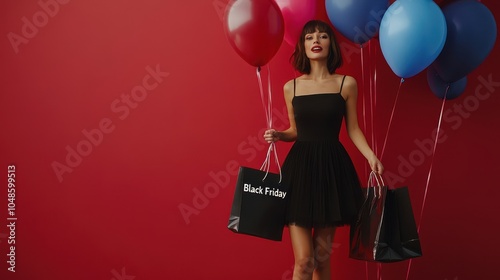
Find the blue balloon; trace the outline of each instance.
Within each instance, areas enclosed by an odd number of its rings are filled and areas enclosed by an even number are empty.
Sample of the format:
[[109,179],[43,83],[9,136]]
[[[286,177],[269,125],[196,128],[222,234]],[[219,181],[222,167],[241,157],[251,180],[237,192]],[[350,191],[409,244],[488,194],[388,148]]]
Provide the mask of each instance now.
[[361,45],[365,43],[375,36],[378,33],[383,16],[389,5],[389,0],[325,0],[326,11],[330,21],[335,28],[343,35],[351,41]]
[[497,29],[494,17],[488,8],[483,4],[474,0],[462,0],[449,4],[443,8],[443,12],[446,19],[448,33],[445,45],[441,53],[433,64],[434,67],[440,76],[444,81],[451,82],[455,81],[467,75],[480,65],[492,50],[496,39]]
[[467,83],[467,78],[466,76],[454,82],[447,82],[443,81],[434,68],[432,66],[427,69],[427,78],[428,84],[435,96],[441,99],[443,99],[446,92],[446,99],[449,100],[459,97],[464,91],[466,87]]
[[445,19],[440,7],[431,0],[397,0],[387,10],[382,20],[380,28],[379,37],[382,52],[384,57],[394,73],[401,78],[409,78],[421,72],[433,62],[442,50],[446,39],[447,32]]

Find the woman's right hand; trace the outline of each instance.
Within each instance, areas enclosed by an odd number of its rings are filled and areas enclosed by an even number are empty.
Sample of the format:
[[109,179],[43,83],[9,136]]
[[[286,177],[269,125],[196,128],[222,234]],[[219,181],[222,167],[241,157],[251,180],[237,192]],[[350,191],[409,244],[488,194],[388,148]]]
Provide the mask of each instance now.
[[275,142],[279,140],[280,140],[278,135],[278,131],[277,131],[274,129],[269,129],[265,131],[264,136],[264,140],[269,143]]

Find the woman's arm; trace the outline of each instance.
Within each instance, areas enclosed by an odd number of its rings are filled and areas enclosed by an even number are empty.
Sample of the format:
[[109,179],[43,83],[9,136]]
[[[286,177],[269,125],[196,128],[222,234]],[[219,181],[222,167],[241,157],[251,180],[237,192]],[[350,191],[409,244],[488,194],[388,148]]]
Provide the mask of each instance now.
[[364,135],[362,131],[359,126],[357,116],[357,97],[358,93],[356,80],[352,77],[346,76],[343,87],[342,94],[346,101],[346,126],[349,137],[358,149],[368,161],[372,170],[380,174],[382,174],[384,170],[383,166],[368,144]]
[[275,142],[279,140],[287,142],[295,141],[297,136],[296,127],[293,108],[292,104],[292,100],[294,95],[293,90],[293,80],[290,80],[285,84],[283,89],[284,91],[284,96],[288,114],[290,127],[283,131],[278,131],[271,129],[265,131],[264,138],[268,143]]

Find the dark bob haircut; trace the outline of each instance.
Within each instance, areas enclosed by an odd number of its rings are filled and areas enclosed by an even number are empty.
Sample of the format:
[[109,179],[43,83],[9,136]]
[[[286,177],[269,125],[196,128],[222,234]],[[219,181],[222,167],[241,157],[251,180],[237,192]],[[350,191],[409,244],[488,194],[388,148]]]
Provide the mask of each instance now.
[[310,61],[306,54],[304,46],[306,33],[307,34],[313,33],[317,31],[327,33],[331,41],[330,48],[327,60],[327,66],[331,75],[342,65],[342,58],[340,48],[332,29],[328,24],[322,21],[318,20],[311,20],[304,25],[302,32],[296,45],[294,52],[290,58],[291,63],[296,70],[303,74],[309,74],[311,70]]

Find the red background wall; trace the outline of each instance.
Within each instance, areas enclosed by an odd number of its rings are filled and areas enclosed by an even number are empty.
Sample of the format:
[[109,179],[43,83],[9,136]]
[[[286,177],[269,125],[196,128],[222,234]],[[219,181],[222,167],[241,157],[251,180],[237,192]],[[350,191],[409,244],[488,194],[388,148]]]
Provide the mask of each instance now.
[[[234,234],[226,228],[236,178],[235,169],[240,165],[259,167],[265,157],[261,134],[265,124],[254,69],[237,56],[227,41],[222,28],[222,12],[228,1],[129,1],[61,1],[51,7],[49,16],[37,1],[2,1],[1,6],[0,46],[2,55],[0,82],[0,164],[2,181],[0,185],[0,279],[291,279],[292,253],[287,231],[281,243]],[[497,43],[489,58],[470,75],[466,91],[460,98],[446,102],[442,142],[438,145],[422,220],[420,215],[431,156],[417,157],[426,151],[415,143],[429,140],[436,126],[441,103],[429,90],[424,72],[403,82],[383,162],[389,173],[400,175],[400,181],[390,180],[394,186],[409,185],[415,215],[421,226],[420,234],[425,257],[413,260],[409,279],[493,279],[498,273],[499,189],[498,183],[500,78],[498,64],[500,53]],[[375,38],[365,49],[365,76],[376,69],[375,147],[380,151],[399,80],[386,65]],[[283,117],[282,84],[295,75],[287,61],[293,49],[285,42],[271,63],[276,128],[282,129],[288,124]],[[336,234],[332,264],[334,279],[365,279],[365,263],[349,259],[347,229],[343,228]],[[16,166],[16,273],[8,272],[7,165]],[[339,37],[343,45],[345,64],[339,72],[357,77],[361,95],[368,93],[367,82],[361,83],[360,48]],[[408,262],[382,265],[383,279],[405,279]],[[364,180],[366,176],[365,161],[343,132],[342,139]],[[484,2],[499,19],[500,8],[495,0]],[[192,206],[195,213],[184,219],[179,208]],[[284,160],[289,144],[279,143],[280,160]],[[11,32],[24,38],[18,46],[10,41]],[[375,279],[375,265],[368,264],[369,279]],[[323,6],[318,12],[318,18],[327,19]],[[161,72],[156,78],[149,79],[151,69]],[[487,87],[480,81],[487,79],[496,83]],[[208,198],[198,193],[211,190]],[[28,27],[24,19],[39,26]],[[477,99],[476,91],[486,98]],[[361,101],[359,115],[363,119]],[[60,169],[58,178],[54,165]]]

